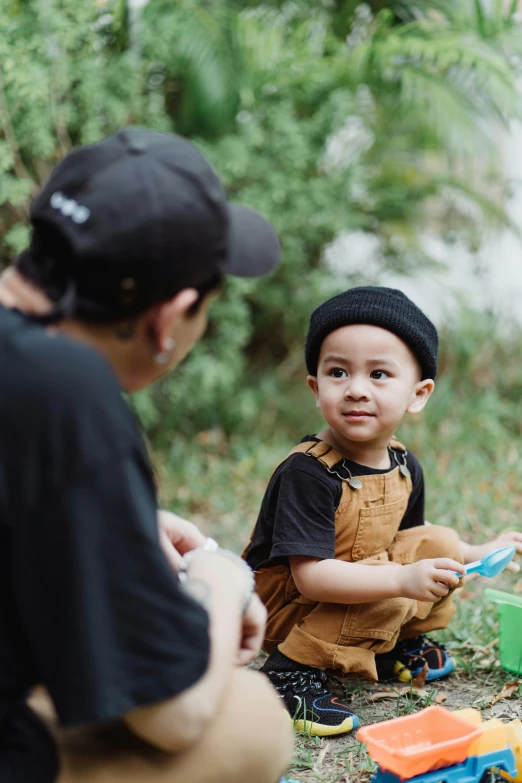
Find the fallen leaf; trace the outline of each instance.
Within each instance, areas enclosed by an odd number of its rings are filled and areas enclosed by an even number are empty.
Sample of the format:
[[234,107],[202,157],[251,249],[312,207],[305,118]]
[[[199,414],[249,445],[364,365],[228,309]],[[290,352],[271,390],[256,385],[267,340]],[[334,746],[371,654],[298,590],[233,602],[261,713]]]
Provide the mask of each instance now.
[[408,695],[415,696],[421,698],[426,698],[430,696],[430,693],[426,690],[420,687],[405,686],[399,690],[400,695]]
[[428,664],[426,661],[422,669],[412,681],[413,686],[420,687],[424,686],[429,670]]
[[388,690],[390,691],[381,691],[374,693],[368,697],[368,701],[375,702],[387,699],[397,699],[401,695],[398,691],[394,691]]
[[500,701],[504,699],[509,698],[517,692],[520,685],[520,681],[514,681],[509,683],[505,683],[500,692],[497,694],[490,700],[489,705],[492,706]]
[[522,579],[518,579],[513,588],[513,591],[516,593],[522,593]]
[[399,687],[394,689],[390,688],[374,692],[370,695],[367,698],[369,702],[374,702],[389,699],[397,699],[403,696],[409,696],[421,698],[427,698],[431,695],[427,690],[420,687],[416,687],[412,684]]
[[447,695],[443,691],[439,691],[441,692],[438,692],[434,700],[436,704],[440,704],[447,700]]

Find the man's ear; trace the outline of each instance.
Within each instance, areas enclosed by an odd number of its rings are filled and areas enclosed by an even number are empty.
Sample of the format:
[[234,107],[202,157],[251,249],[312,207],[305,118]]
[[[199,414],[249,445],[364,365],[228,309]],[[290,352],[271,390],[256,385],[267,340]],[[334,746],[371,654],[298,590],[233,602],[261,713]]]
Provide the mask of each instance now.
[[421,412],[425,406],[435,387],[435,382],[431,379],[425,379],[416,383],[412,395],[410,403],[406,411],[408,413],[415,414]]
[[308,375],[307,378],[307,384],[312,391],[316,399],[316,407],[320,407],[318,396],[318,384],[316,376]]
[[173,297],[165,302],[154,305],[150,310],[149,322],[149,326],[151,334],[155,343],[155,350],[160,352],[168,350],[169,341],[175,336],[176,329],[180,321],[187,316],[189,309],[198,301],[199,293],[195,288],[187,288],[180,291]]

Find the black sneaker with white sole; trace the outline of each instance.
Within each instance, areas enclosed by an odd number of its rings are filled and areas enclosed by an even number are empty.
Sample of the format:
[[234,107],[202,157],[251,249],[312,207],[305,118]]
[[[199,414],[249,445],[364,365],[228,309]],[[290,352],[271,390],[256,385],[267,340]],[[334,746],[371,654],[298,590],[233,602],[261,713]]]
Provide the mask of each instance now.
[[296,731],[304,732],[312,736],[333,736],[345,733],[360,727],[360,720],[353,711],[336,696],[333,696],[328,687],[328,677],[323,671],[311,668],[307,670],[291,671],[264,671],[282,698],[293,720]]

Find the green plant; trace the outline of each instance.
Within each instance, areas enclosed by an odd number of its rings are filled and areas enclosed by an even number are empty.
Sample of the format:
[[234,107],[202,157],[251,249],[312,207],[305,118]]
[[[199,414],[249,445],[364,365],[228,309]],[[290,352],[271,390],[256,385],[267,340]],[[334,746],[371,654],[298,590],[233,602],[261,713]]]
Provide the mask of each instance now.
[[[150,0],[136,26],[125,0],[93,0],[80,4],[67,0],[6,0],[0,7],[0,61],[0,265],[22,249],[28,240],[27,208],[30,198],[61,156],[76,144],[90,142],[127,124],[145,124],[160,130],[175,130],[190,135],[216,165],[232,198],[261,209],[276,225],[283,243],[283,263],[275,275],[259,283],[233,280],[219,303],[208,336],[174,377],[136,400],[136,407],[157,447],[163,447],[174,429],[184,435],[219,427],[229,436],[255,426],[261,404],[275,404],[278,366],[294,366],[309,314],[320,301],[345,286],[365,280],[365,270],[333,271],[324,262],[324,247],[342,232],[375,238],[380,265],[407,273],[418,265],[431,263],[418,238],[427,225],[477,244],[485,227],[507,222],[503,208],[504,184],[499,175],[492,129],[509,121],[519,108],[513,59],[522,39],[513,7],[465,1],[454,6],[441,2],[363,4],[314,2],[216,3],[209,0]],[[472,157],[479,146],[481,166]]]

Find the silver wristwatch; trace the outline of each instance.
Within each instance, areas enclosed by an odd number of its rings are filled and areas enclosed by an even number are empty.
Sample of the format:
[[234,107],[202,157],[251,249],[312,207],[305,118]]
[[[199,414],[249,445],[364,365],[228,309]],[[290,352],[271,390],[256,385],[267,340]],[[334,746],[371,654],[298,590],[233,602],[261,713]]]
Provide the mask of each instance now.
[[200,553],[207,552],[217,556],[225,558],[236,564],[242,570],[244,578],[244,587],[242,603],[242,614],[246,611],[249,605],[255,590],[255,580],[253,572],[249,565],[239,556],[229,550],[223,549],[211,538],[207,538],[205,544],[188,552],[183,555],[179,571],[179,578],[182,584],[187,582],[187,572],[191,561]]

